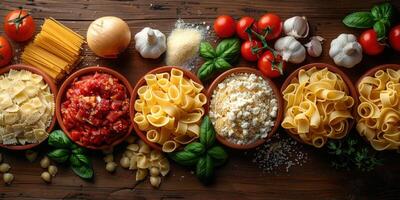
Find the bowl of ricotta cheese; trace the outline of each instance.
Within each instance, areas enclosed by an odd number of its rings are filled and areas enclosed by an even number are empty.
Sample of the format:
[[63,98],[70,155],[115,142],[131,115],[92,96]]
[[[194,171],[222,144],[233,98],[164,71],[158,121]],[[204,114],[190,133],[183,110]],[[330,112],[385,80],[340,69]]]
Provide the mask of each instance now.
[[268,78],[262,75],[258,70],[247,67],[238,67],[227,71],[214,80],[208,89],[209,107],[209,116],[217,134],[217,138],[222,144],[235,149],[252,149],[262,144],[272,135],[276,132],[282,119],[282,100],[277,86]]

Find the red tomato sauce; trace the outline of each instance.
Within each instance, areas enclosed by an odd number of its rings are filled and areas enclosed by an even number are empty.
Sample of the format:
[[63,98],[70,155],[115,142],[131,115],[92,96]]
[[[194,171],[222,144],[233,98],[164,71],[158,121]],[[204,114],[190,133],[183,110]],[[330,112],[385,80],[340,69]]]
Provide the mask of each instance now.
[[123,136],[129,131],[130,124],[129,109],[129,98],[125,87],[119,79],[108,74],[102,73],[97,73],[90,75],[86,75],[75,79],[67,91],[65,100],[61,105],[61,114],[63,119],[63,123],[70,133],[71,138],[75,141],[79,141],[85,145],[99,146],[113,143],[114,141]]

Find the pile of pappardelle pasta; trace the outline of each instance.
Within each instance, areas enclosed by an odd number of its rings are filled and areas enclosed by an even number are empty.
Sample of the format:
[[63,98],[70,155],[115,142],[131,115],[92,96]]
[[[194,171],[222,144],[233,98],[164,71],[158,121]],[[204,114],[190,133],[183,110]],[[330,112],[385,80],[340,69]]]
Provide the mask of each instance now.
[[371,143],[371,146],[377,150],[382,150],[389,149],[398,150],[400,147],[400,69],[398,70],[388,68],[384,70],[379,70],[372,75],[364,77],[359,83],[357,87],[360,96],[359,97],[360,103],[357,109],[358,117],[358,122],[356,127],[359,133]]
[[285,102],[284,109],[284,119],[281,126],[286,129],[293,135],[306,143],[314,146],[320,148],[326,143],[328,138],[335,139],[339,139],[343,138],[351,127],[350,122],[353,118],[351,110],[354,104],[354,100],[349,94],[349,90],[346,84],[343,80],[341,76],[328,70],[327,68],[319,69],[314,67],[307,70],[301,69],[298,73],[297,77],[293,79],[283,92],[283,98]]
[[201,84],[184,76],[183,71],[174,68],[169,72],[154,74],[147,74],[144,78],[147,83],[138,89],[138,94],[139,98],[135,100],[134,107],[136,112],[134,116],[134,121],[138,126],[140,130],[146,132],[146,137],[148,141],[162,145],[162,151],[167,152],[173,152],[181,145],[188,144],[199,137],[201,119],[205,111],[203,107],[207,102],[207,97],[202,93],[203,87]]

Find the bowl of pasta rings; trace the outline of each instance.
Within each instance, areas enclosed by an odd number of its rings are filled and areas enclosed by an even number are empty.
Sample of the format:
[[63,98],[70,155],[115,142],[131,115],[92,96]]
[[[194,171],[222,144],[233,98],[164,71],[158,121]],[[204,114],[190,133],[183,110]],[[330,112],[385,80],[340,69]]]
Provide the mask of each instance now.
[[15,64],[0,69],[0,146],[12,150],[26,150],[37,146],[44,141],[52,130],[56,122],[55,111],[55,95],[57,95],[57,87],[47,74],[36,68],[27,65],[19,64]]
[[171,66],[163,66],[155,69],[149,72],[139,80],[134,89],[131,99],[131,106],[130,110],[133,121],[133,126],[138,136],[149,145],[154,148],[167,153],[172,152],[193,141],[199,137],[201,120],[205,113],[205,106],[207,102],[207,98],[204,92],[204,88],[200,80],[192,73],[182,68]]
[[80,145],[90,149],[108,149],[122,142],[125,138],[129,136],[133,128],[130,118],[129,107],[129,102],[132,92],[132,88],[129,81],[119,73],[109,68],[96,66],[81,69],[69,76],[61,86],[56,101],[56,114],[58,122],[61,128],[71,140]]
[[281,90],[284,101],[284,116],[281,126],[285,129],[287,133],[300,142],[319,148],[323,147],[326,143],[328,139],[340,139],[346,136],[353,127],[355,119],[357,100],[357,93],[350,79],[338,68],[328,64],[322,63],[312,63],[299,68],[289,75],[283,84]]
[[400,69],[400,65],[396,64],[385,64],[372,68],[359,78],[356,84],[357,92],[359,96],[359,103],[357,109],[357,123],[356,128],[358,132],[374,149],[379,151],[386,150],[400,150]]
[[241,150],[254,148],[262,144],[276,132],[282,119],[282,114],[283,104],[279,89],[270,79],[266,77],[259,71],[255,69],[247,67],[237,67],[223,73],[214,80],[208,89],[207,96],[209,100],[208,109],[208,114],[216,132],[217,140],[228,147]]

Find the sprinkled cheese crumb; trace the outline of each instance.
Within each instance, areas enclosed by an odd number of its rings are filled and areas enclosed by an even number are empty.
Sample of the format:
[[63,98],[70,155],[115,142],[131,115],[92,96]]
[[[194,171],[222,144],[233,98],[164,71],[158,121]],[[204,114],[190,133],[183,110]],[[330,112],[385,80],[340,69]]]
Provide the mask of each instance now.
[[225,137],[230,141],[237,144],[247,144],[252,143],[261,138],[266,138],[274,126],[277,110],[277,100],[269,84],[261,77],[254,74],[244,73],[239,73],[233,74],[220,83],[219,83],[212,96],[209,115],[217,133],[218,134]]

